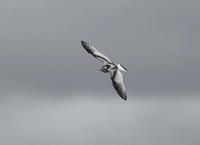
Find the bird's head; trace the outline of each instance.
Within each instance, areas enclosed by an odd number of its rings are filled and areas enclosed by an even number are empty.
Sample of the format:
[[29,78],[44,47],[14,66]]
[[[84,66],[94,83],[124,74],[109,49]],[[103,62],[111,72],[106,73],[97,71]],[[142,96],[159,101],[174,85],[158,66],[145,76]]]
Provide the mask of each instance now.
[[98,70],[104,73],[108,73],[109,72],[107,67],[106,66],[106,65],[103,66]]

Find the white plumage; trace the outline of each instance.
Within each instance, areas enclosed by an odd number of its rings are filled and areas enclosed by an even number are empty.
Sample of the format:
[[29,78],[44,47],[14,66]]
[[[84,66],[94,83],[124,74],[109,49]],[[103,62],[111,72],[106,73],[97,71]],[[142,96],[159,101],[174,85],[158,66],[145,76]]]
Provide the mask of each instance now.
[[98,50],[88,43],[84,41],[81,41],[81,43],[84,49],[93,56],[99,60],[103,63],[103,66],[99,69],[104,73],[110,73],[111,78],[112,82],[113,85],[118,94],[122,99],[127,100],[126,90],[123,81],[123,76],[121,72],[122,71],[127,72],[128,70],[123,66],[119,64],[117,65],[111,61],[108,57],[98,51]]

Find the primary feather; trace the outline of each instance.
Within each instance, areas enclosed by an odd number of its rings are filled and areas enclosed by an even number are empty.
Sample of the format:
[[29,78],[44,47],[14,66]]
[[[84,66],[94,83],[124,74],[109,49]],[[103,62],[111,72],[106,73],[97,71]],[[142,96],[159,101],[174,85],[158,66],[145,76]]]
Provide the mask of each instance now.
[[114,87],[118,94],[122,99],[127,100],[127,96],[125,88],[123,81],[123,77],[122,74],[118,68],[112,71],[114,72],[111,72],[111,79]]
[[92,55],[103,63],[106,64],[104,63],[111,62],[111,60],[106,56],[100,52],[98,50],[88,43],[84,41],[81,41],[81,43],[83,47],[88,53]]

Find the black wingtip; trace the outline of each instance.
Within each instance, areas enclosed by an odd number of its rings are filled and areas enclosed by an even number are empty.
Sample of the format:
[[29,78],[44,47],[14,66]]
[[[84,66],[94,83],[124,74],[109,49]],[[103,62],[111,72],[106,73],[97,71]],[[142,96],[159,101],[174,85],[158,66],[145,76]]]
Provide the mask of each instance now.
[[88,47],[90,47],[89,43],[85,41],[81,41],[81,43],[83,47],[87,52],[92,54],[92,50]]
[[127,99],[127,95],[125,95],[123,99],[126,101]]
[[82,40],[81,43],[84,48],[89,45],[88,44],[87,42]]
[[86,42],[82,40],[81,43],[82,45]]
[[119,96],[121,97],[121,98],[126,101],[127,99],[127,94],[126,93]]
[[81,41],[82,46],[86,49],[87,49],[88,45],[88,43],[84,41]]

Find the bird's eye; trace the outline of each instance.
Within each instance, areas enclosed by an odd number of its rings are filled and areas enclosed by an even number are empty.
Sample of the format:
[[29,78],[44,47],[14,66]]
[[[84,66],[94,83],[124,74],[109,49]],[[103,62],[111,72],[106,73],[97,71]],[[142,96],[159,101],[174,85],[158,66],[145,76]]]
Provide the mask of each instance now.
[[106,65],[107,69],[111,68],[110,67],[110,65]]

